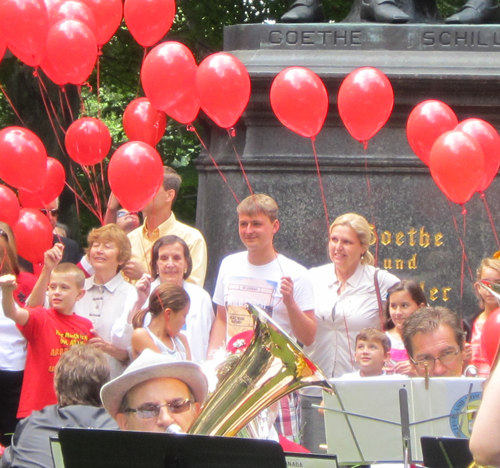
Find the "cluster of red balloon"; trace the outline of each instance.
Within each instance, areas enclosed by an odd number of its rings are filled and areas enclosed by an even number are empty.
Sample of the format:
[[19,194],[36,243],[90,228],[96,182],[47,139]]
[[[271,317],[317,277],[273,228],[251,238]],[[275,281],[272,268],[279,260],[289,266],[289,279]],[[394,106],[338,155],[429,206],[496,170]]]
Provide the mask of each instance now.
[[201,108],[215,123],[223,128],[231,128],[241,116],[248,103],[250,95],[250,79],[247,71],[243,64],[235,57],[226,53],[216,53],[205,58],[198,67],[190,50],[183,44],[173,41],[168,41],[154,47],[145,58],[141,71],[141,79],[145,94],[154,108],[165,113],[179,122],[185,124],[190,124],[195,120]]
[[500,166],[500,137],[492,125],[483,120],[474,118],[465,120],[459,124],[458,119],[452,109],[443,102],[434,100],[429,100],[421,103],[412,110],[407,122],[407,137],[410,145],[414,152],[424,163],[430,167],[431,174],[435,182],[444,194],[455,203],[462,205],[468,201],[476,191],[482,192],[490,185]]
[[19,254],[31,262],[38,263],[43,259],[43,254],[52,244],[52,227],[48,219],[39,210],[59,196],[64,186],[65,180],[65,175],[63,167],[57,160],[47,157],[44,145],[34,133],[21,127],[9,127],[0,131],[0,178],[8,184],[18,189],[18,194],[23,206],[22,210],[16,196],[12,190],[5,186],[0,186],[0,221],[6,222],[13,228],[16,239]]
[[1,0],[0,5],[0,28],[3,38],[0,48],[3,56],[3,42],[22,61],[30,66],[36,67],[40,66],[51,80],[60,85],[70,83],[79,85],[85,81],[93,70],[97,57],[98,49],[110,39],[118,28],[122,18],[122,0],[64,0],[57,2],[38,0]]

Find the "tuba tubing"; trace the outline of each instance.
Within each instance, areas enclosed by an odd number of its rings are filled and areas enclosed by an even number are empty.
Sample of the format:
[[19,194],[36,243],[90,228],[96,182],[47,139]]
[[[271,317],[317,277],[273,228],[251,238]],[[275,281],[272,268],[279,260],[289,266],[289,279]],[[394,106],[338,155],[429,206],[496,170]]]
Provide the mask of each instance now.
[[324,374],[307,356],[294,340],[262,310],[247,303],[245,306],[254,319],[254,335],[250,344],[234,368],[219,384],[203,405],[201,412],[188,433],[201,435],[234,436],[262,411],[291,392],[307,386],[317,386],[333,393],[333,388]]

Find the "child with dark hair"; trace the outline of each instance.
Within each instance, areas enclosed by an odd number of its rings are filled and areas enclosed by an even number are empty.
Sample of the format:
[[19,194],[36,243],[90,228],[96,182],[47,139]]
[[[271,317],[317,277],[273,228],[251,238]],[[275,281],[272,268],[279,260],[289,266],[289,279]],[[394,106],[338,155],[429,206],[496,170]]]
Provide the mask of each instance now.
[[414,375],[415,371],[410,361],[402,339],[402,333],[403,325],[407,318],[413,314],[418,309],[427,305],[427,301],[424,292],[418,283],[413,280],[402,280],[388,289],[386,305],[386,318],[385,327],[387,331],[386,334],[390,340],[391,346],[390,352],[391,354],[392,372],[399,374]]

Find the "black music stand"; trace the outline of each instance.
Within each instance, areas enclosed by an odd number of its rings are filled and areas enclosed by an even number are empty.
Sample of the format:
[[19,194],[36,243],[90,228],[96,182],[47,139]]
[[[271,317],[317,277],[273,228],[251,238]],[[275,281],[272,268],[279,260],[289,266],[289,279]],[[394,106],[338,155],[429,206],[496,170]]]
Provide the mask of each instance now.
[[287,468],[284,453],[279,443],[273,441],[225,437],[121,431],[84,429],[68,429],[59,430],[59,438],[64,459],[65,468],[189,468],[237,468]]
[[423,461],[426,468],[467,468],[473,461],[473,457],[469,449],[469,439],[460,439],[445,437],[432,437],[422,436],[421,442],[423,457]]

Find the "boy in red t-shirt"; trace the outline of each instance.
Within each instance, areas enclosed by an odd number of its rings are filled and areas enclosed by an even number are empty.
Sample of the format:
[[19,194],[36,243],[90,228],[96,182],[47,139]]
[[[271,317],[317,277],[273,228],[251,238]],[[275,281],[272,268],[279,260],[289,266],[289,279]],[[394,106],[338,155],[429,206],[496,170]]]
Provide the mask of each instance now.
[[13,292],[17,287],[16,278],[12,275],[0,276],[0,286],[2,293],[2,305],[5,316],[15,321],[19,329],[28,342],[27,357],[19,407],[17,418],[23,418],[29,416],[33,410],[40,410],[46,406],[57,403],[53,382],[54,369],[61,355],[73,345],[87,343],[91,336],[92,323],[87,319],[76,315],[73,311],[75,303],[84,296],[84,274],[76,265],[65,263],[59,264],[64,246],[57,244],[45,253],[43,270],[34,290],[44,288],[47,283],[45,277],[50,276],[48,291],[50,308],[18,308],[13,297]]

